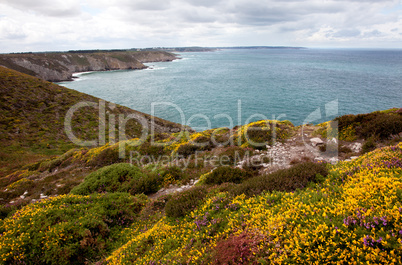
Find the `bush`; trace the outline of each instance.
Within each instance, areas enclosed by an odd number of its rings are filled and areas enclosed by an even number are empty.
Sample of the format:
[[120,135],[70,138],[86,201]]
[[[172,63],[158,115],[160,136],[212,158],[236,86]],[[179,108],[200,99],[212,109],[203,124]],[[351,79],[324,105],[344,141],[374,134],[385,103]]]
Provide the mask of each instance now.
[[167,203],[172,196],[171,194],[166,194],[168,195],[163,195],[154,200],[152,200],[148,203],[146,205],[141,212],[139,216],[139,220],[149,221],[150,218],[163,212]]
[[205,180],[205,184],[220,184],[228,182],[236,183],[240,183],[246,179],[250,178],[252,175],[248,172],[240,169],[227,166],[217,167],[212,173],[206,175]]
[[197,145],[200,149],[204,151],[206,150],[210,150],[214,147],[214,143],[212,143],[212,141],[211,137],[205,136],[200,136],[198,137],[192,141],[195,145]]
[[[70,161],[71,163],[71,159],[74,154],[79,150],[76,149],[71,149],[71,150],[56,158],[49,160],[43,162],[39,164],[39,166],[37,168],[38,171],[43,172],[47,170],[50,172],[51,172],[56,168],[62,165],[65,166],[67,166]],[[37,165],[37,164],[33,164],[30,168],[34,170]]]
[[188,143],[180,145],[178,149],[177,150],[177,154],[182,156],[187,157],[193,154],[195,154],[196,151],[202,151],[203,149],[203,148],[194,144]]
[[244,231],[237,235],[232,235],[228,238],[223,240],[218,241],[214,252],[214,259],[212,264],[216,265],[237,264],[258,264],[255,255],[255,253],[259,252],[260,246],[264,239],[264,235],[251,232],[252,231]]
[[194,187],[189,190],[179,193],[174,194],[169,200],[166,205],[165,210],[166,216],[174,218],[178,218],[183,217],[196,208],[202,201],[205,197],[207,193],[206,187],[200,186],[202,187]]
[[148,195],[157,192],[161,186],[163,179],[160,175],[155,174],[151,174],[149,175],[145,175],[136,181],[135,181],[131,184],[133,185],[130,189],[129,187],[129,192],[134,195],[143,193]]
[[130,226],[137,218],[139,213],[147,201],[146,196],[138,196],[134,197],[126,193],[114,193],[110,194],[85,196],[71,195],[66,195],[55,197],[32,204],[27,205],[12,216],[5,219],[0,231],[3,235],[0,239],[0,255],[3,259],[4,264],[92,264],[106,256],[114,248],[113,244],[121,235],[123,228]]
[[354,132],[359,138],[363,139],[367,139],[371,137],[378,138],[379,140],[383,140],[388,139],[391,135],[396,135],[402,132],[402,115],[398,113],[394,112],[374,112],[368,114],[350,115],[346,115],[339,117],[334,120],[339,122],[338,123],[340,138],[343,141],[347,134],[350,138],[350,132]]
[[290,165],[294,165],[307,162],[312,162],[312,159],[310,157],[306,156],[303,156],[298,158],[294,158],[290,161]]
[[164,146],[160,145],[156,145],[149,142],[145,142],[138,146],[138,151],[141,155],[145,155],[157,158],[157,157],[161,156],[166,155],[166,151],[164,150]]
[[261,168],[263,168],[263,164],[266,164],[271,162],[271,160],[269,156],[267,155],[264,155],[260,156],[254,156],[247,159],[243,162],[242,167],[245,170],[251,172],[255,174],[259,174],[258,173]]
[[253,122],[239,128],[235,132],[232,137],[234,143],[237,145],[252,147],[256,149],[266,149],[266,145],[272,144],[272,140],[283,140],[289,138],[293,133],[293,125],[288,121],[283,121],[261,120],[262,121]]
[[71,194],[86,195],[97,192],[127,192],[133,189],[138,183],[141,178],[146,178],[147,176],[137,167],[127,163],[121,163],[104,167],[92,173],[85,177],[84,182],[72,189]]
[[243,160],[247,157],[253,155],[253,149],[249,148],[243,148],[236,146],[232,146],[224,149],[224,151],[219,154],[220,161],[226,160],[228,164],[226,165],[234,165]]
[[362,154],[364,154],[374,150],[376,147],[376,143],[375,139],[371,137],[372,138],[367,139],[362,146]]
[[120,162],[119,153],[117,148],[113,148],[109,147],[100,152],[97,156],[92,159],[89,164],[92,166],[97,167],[101,167],[114,164],[114,163],[118,163]]
[[289,192],[304,188],[311,182],[319,182],[318,174],[324,177],[328,175],[328,170],[324,164],[309,162],[304,163],[297,164],[288,169],[279,170],[270,174],[251,178],[233,188],[231,192],[236,195],[244,194],[248,196],[252,196],[260,194],[264,191],[282,191]]

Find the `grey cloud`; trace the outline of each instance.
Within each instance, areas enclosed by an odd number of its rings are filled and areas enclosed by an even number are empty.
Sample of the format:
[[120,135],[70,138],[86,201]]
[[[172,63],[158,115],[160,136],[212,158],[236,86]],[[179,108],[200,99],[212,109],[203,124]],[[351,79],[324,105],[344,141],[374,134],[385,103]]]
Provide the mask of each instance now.
[[223,2],[225,2],[225,0],[202,0],[204,1],[196,0],[184,0],[184,2],[182,3],[194,6],[211,7],[220,5]]
[[[26,38],[26,34],[23,33],[9,32],[7,33],[2,37],[0,38],[4,39],[19,40],[21,40]],[[2,35],[1,33],[0,35]]]
[[241,24],[243,23],[251,25],[263,25],[279,23],[279,22],[294,21],[298,19],[299,15],[294,13],[292,10],[288,10],[279,8],[275,8],[258,6],[253,7],[249,6],[247,7],[242,7],[235,11],[237,21],[236,22]]
[[187,22],[196,23],[211,23],[216,21],[219,20],[219,17],[215,16],[212,11],[208,12],[207,10],[200,10],[188,9],[186,10],[182,10],[179,14],[182,20]]
[[79,2],[74,0],[69,2],[70,1],[42,0],[34,0],[36,1],[28,0],[1,0],[6,4],[22,11],[32,11],[37,13],[43,15],[54,17],[70,17],[79,15],[81,13],[80,11]]
[[303,1],[287,1],[279,3],[274,1],[252,1],[232,0],[227,3],[226,6],[220,6],[219,10],[223,15],[227,14],[231,14],[232,22],[240,24],[255,25],[270,25],[301,20],[315,14],[332,14],[344,11],[345,7],[341,5],[330,2],[320,4]]
[[338,31],[333,34],[332,33],[332,37],[338,38],[342,38],[346,37],[347,38],[352,37],[356,37],[360,35],[362,33],[359,30],[355,29],[343,29]]
[[372,30],[374,31],[366,32],[362,35],[364,36],[362,37],[375,37],[383,35],[383,33],[377,30]]
[[171,6],[171,2],[168,0],[151,0],[153,1],[147,0],[142,0],[138,1],[129,1],[128,4],[129,7],[136,10],[146,10],[150,11],[155,10],[165,10],[170,8]]

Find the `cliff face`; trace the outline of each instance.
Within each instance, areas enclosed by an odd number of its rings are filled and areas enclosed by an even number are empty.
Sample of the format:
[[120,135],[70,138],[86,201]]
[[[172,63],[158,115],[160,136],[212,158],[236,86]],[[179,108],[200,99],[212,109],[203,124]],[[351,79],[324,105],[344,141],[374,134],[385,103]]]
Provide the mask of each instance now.
[[116,70],[125,69],[143,69],[147,67],[142,63],[150,62],[171,61],[177,59],[175,55],[171,53],[160,51],[124,51],[120,52],[105,52],[83,53],[46,53],[24,54],[6,54],[0,55],[0,65],[12,69],[53,82],[71,80],[73,72],[96,71]]

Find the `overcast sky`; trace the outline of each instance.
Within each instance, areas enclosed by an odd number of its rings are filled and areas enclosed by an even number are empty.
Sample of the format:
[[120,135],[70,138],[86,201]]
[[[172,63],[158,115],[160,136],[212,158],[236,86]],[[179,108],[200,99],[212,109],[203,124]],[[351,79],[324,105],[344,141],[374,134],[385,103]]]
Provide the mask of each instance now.
[[350,0],[346,1],[336,0],[284,0],[280,1],[264,0],[80,0],[0,0],[0,53],[13,52],[70,50],[81,49],[121,49],[138,47],[209,46],[253,46],[251,45],[322,47],[402,48],[402,0]]

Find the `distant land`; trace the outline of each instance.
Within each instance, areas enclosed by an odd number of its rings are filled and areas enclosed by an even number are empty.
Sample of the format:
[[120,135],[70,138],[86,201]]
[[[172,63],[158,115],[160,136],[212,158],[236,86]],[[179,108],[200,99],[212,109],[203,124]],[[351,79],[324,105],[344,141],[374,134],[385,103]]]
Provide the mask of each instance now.
[[107,50],[73,50],[61,52],[30,52],[22,53],[0,54],[0,65],[8,68],[52,82],[69,81],[73,79],[73,73],[91,71],[99,71],[137,69],[143,69],[148,68],[143,63],[167,61],[172,61],[179,58],[174,52],[208,52],[225,49],[305,49],[301,47],[273,46],[239,46],[237,47],[163,47],[141,48],[135,48],[124,50],[115,49]]
[[206,52],[219,50],[228,49],[306,49],[305,47],[301,47],[279,46],[234,46],[232,47],[156,47],[152,48],[138,49],[139,50],[152,50],[159,51],[178,52]]
[[119,70],[128,69],[144,69],[148,67],[142,63],[168,61],[172,61],[179,58],[174,54],[163,51],[136,51],[132,50],[128,51],[108,50],[110,51],[93,50],[88,51],[51,52],[41,53],[26,53],[0,54],[0,65],[5,67],[49,81],[55,82],[72,80],[72,74],[76,72],[95,71]]

